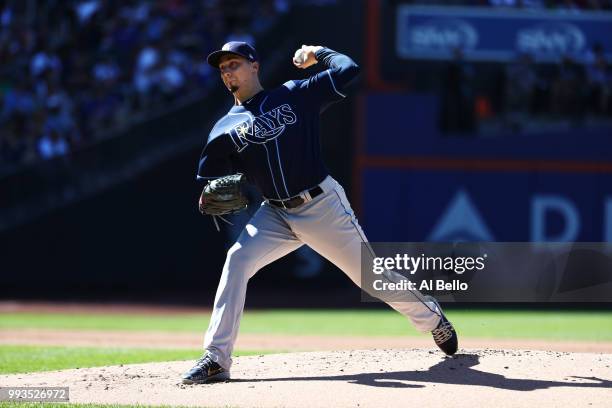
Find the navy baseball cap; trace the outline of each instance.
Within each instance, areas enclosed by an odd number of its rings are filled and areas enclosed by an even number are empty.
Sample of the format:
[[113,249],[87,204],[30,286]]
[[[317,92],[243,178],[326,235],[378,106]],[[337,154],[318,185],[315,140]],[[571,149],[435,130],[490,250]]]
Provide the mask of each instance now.
[[221,57],[228,54],[240,56],[252,62],[258,61],[258,56],[256,50],[252,46],[245,42],[236,41],[232,41],[223,45],[222,49],[215,51],[208,55],[207,61],[212,67],[218,68]]

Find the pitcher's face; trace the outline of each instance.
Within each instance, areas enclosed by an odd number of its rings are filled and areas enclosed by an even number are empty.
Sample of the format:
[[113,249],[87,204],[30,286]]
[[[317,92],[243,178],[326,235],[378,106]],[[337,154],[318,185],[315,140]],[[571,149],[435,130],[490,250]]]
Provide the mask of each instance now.
[[258,62],[252,62],[242,57],[235,55],[226,55],[220,58],[219,66],[220,74],[224,84],[230,92],[234,93],[243,86],[247,86],[257,79],[259,66]]

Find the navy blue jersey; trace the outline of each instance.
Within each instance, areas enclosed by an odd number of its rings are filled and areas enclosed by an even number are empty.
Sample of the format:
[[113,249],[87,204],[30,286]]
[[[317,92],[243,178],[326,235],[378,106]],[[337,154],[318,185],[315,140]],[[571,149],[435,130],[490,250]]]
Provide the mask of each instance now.
[[278,88],[261,91],[240,105],[233,106],[226,115],[217,122],[210,133],[199,162],[197,179],[215,178],[238,172],[246,173],[248,179],[259,188],[264,197],[272,199],[286,199],[320,183],[329,174],[321,158],[319,136],[319,115],[327,106],[345,97],[345,86],[359,73],[359,67],[348,57],[324,47],[315,53],[319,65],[323,65],[326,69],[307,79],[288,81]]

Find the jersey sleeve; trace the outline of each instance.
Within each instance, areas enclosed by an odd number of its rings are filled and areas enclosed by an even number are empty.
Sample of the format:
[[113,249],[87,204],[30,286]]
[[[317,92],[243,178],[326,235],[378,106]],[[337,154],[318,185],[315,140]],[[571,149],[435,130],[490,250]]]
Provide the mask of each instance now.
[[291,91],[300,93],[312,104],[320,106],[323,108],[334,102],[338,101],[346,97],[346,89],[348,84],[356,77],[360,70],[359,66],[349,57],[327,48],[323,48],[315,53],[318,63],[323,65],[326,69],[304,80],[296,80],[285,83],[285,86]]
[[205,180],[217,178],[234,173],[235,167],[235,163],[232,157],[232,152],[223,139],[219,138],[208,143],[204,148],[200,157],[196,178],[198,180]]

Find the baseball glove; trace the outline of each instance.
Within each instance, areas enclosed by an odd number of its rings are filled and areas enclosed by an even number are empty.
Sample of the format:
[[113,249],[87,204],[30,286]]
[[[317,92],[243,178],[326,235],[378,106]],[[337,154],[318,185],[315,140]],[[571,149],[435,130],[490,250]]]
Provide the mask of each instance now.
[[201,194],[199,202],[199,209],[202,214],[217,216],[221,216],[238,212],[247,208],[248,204],[248,199],[243,195],[242,187],[246,182],[246,175],[239,173],[222,177],[209,181],[204,188]]

